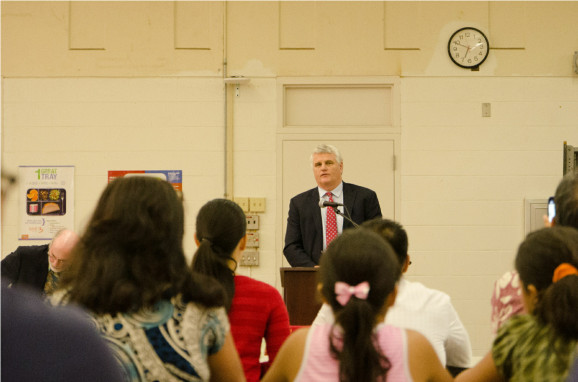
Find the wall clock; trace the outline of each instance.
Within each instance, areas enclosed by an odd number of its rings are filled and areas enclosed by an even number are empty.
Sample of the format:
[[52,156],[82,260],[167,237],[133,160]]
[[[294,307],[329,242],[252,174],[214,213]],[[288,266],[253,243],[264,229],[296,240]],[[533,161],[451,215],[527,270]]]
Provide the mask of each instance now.
[[472,27],[466,27],[460,29],[453,33],[448,42],[448,52],[451,59],[455,64],[463,68],[475,68],[482,64],[487,58],[490,49],[488,40],[484,33],[477,29]]

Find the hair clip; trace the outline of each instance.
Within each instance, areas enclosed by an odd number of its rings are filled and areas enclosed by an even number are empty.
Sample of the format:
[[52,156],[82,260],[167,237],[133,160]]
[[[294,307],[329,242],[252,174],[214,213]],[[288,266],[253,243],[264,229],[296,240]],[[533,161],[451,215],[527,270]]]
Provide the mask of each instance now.
[[359,299],[366,300],[370,289],[369,282],[365,281],[355,286],[351,286],[344,282],[336,282],[335,285],[336,300],[343,306],[347,304],[351,297],[353,295]]

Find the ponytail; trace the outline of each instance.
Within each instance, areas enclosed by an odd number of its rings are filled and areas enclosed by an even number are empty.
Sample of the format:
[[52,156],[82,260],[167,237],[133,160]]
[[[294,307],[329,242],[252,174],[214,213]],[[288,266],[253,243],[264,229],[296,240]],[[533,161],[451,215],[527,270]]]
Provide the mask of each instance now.
[[246,235],[246,218],[242,209],[235,203],[226,199],[215,199],[206,203],[199,211],[196,221],[196,237],[199,241],[199,246],[194,256],[192,264],[192,270],[213,277],[222,284],[226,293],[226,308],[229,312],[235,291],[234,272],[229,266],[232,261],[235,265],[235,269],[237,264],[232,255],[240,241]]
[[[384,380],[391,365],[379,347],[375,330],[377,320],[385,305],[387,298],[394,290],[401,273],[400,265],[390,245],[377,234],[365,228],[346,231],[329,245],[321,259],[319,278],[322,294],[333,310],[335,317],[335,323],[330,333],[330,353],[339,362],[339,381],[369,381]],[[350,294],[344,299],[335,284],[346,283]],[[357,293],[360,286],[369,287],[362,293]]]
[[537,304],[534,312],[537,317],[544,323],[552,326],[559,336],[578,340],[578,320],[576,317],[578,310],[578,274],[570,274],[553,283],[544,291]]
[[376,312],[367,301],[352,298],[339,312],[336,316],[336,323],[344,330],[340,333],[332,333],[330,340],[330,351],[333,357],[339,360],[340,367],[339,372],[340,381],[376,381],[380,376],[385,376],[391,365],[388,359],[379,349],[377,341],[377,336],[374,330]]
[[218,281],[223,287],[225,290],[225,306],[228,313],[230,309],[233,297],[235,292],[234,273],[229,267],[228,261],[234,261],[231,257],[221,252],[222,250],[210,241],[206,239],[202,239],[193,259],[192,266],[192,270],[212,277]]

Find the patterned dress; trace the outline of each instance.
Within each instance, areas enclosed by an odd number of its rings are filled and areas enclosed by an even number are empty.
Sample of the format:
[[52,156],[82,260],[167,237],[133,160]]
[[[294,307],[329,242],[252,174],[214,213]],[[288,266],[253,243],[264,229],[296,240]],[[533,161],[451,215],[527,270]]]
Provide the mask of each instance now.
[[499,331],[492,348],[493,359],[498,370],[508,381],[546,381],[550,382],[565,381],[574,360],[578,341],[557,336],[551,327],[542,324],[532,315],[525,314],[512,317]]
[[154,309],[131,314],[104,315],[92,317],[99,331],[107,341],[117,359],[123,368],[125,381],[157,381],[161,382],[184,381],[206,381],[210,379],[210,372],[207,357],[219,351],[222,347],[229,329],[229,322],[224,308],[209,309],[195,303],[183,304],[179,298],[174,298],[170,301],[162,301],[156,305]]

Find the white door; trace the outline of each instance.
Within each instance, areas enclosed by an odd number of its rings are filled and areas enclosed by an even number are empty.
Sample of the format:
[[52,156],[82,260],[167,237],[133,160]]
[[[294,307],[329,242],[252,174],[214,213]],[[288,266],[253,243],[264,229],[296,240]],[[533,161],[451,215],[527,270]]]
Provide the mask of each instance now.
[[277,227],[278,267],[289,266],[282,253],[290,199],[294,196],[316,186],[309,157],[319,143],[332,144],[340,150],[343,158],[343,181],[370,188],[377,193],[383,217],[400,220],[400,173],[395,167],[395,158],[400,152],[400,104],[399,77],[290,77],[278,79],[278,129],[277,162],[278,178]]

